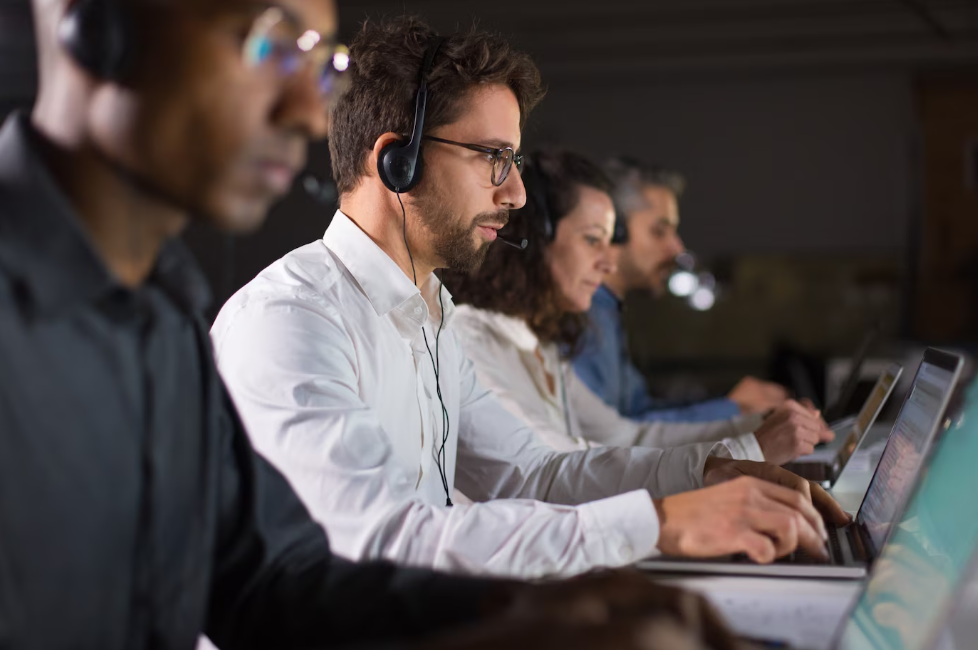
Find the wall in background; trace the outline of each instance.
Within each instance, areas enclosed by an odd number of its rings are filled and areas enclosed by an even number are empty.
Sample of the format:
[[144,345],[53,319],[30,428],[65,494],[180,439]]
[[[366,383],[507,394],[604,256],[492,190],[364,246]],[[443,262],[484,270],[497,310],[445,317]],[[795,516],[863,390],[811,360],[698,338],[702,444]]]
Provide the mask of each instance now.
[[774,74],[685,80],[668,79],[642,84],[624,82],[580,85],[561,80],[552,83],[547,97],[531,120],[526,140],[562,142],[599,157],[621,152],[677,168],[686,174],[689,185],[683,204],[682,233],[688,245],[706,256],[774,252],[901,252],[907,242],[912,201],[912,146],[915,120],[909,72],[840,73]]
[[[734,269],[726,299],[710,316],[639,299],[633,303],[638,315],[669,314],[670,330],[635,328],[636,348],[646,364],[672,353],[688,361],[690,332],[698,332],[716,343],[707,352],[713,359],[733,357],[727,340],[747,333],[751,318],[777,324],[750,339],[750,363],[758,363],[777,337],[822,350],[848,348],[865,321],[862,316],[815,341],[812,328],[797,328],[777,313],[805,299],[800,282],[743,284],[745,267],[792,278],[828,278],[818,289],[819,316],[832,310],[830,296],[839,295],[838,309],[859,298],[830,286],[832,277],[844,284],[852,274],[832,272],[841,262],[857,276],[869,274],[868,291],[887,294],[878,311],[895,322],[912,243],[918,235],[917,109],[913,83],[921,72],[973,66],[978,62],[978,4],[969,0],[928,0],[926,17],[893,0],[563,0],[473,2],[434,0],[338,0],[347,42],[364,16],[418,12],[445,34],[478,19],[482,25],[500,30],[538,60],[550,93],[528,124],[526,145],[563,143],[599,158],[622,152],[676,167],[688,175],[689,191],[683,205],[683,234],[689,246],[708,259]],[[298,189],[272,213],[269,223],[255,235],[232,239],[195,228],[187,236],[214,284],[218,304],[269,262],[322,234],[331,215],[329,207],[313,203]],[[0,0],[0,112],[30,104],[36,86],[29,0]],[[326,152],[322,145],[313,150],[313,166],[319,174],[329,173]],[[728,332],[735,303],[738,334]],[[867,271],[859,270],[859,259],[867,259]],[[791,254],[771,262],[773,253]]]

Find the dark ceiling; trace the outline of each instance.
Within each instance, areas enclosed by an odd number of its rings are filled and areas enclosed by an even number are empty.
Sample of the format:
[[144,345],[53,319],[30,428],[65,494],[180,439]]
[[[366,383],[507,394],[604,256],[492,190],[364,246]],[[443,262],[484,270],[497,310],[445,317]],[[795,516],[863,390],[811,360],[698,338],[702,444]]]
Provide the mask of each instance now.
[[978,2],[972,0],[490,0],[338,0],[346,37],[364,17],[409,12],[419,14],[444,32],[475,19],[510,36],[517,44],[533,53],[549,78],[637,75],[678,72],[818,66],[941,65],[978,62]]
[[[549,80],[556,81],[562,78],[590,79],[633,77],[638,79],[659,74],[849,66],[942,66],[978,63],[978,0],[442,0],[338,0],[344,36],[349,39],[362,18],[411,12],[422,15],[444,33],[475,20],[502,32],[534,55]],[[34,88],[33,44],[29,0],[0,0],[0,102],[31,96]]]

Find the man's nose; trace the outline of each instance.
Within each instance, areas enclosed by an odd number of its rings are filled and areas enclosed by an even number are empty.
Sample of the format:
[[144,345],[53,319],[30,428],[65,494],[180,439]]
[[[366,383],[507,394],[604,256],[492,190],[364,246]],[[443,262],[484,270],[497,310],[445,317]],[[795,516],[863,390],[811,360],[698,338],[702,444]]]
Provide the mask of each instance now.
[[520,174],[514,166],[505,180],[497,189],[496,196],[496,201],[499,206],[503,208],[513,210],[522,208],[526,203],[526,191]]
[[677,235],[673,237],[673,257],[678,256],[686,251],[685,246],[683,241],[680,236]]
[[275,107],[272,118],[275,125],[290,131],[301,133],[310,141],[321,140],[328,136],[329,122],[329,95],[324,95],[320,90],[319,83],[314,71],[314,66],[309,65],[285,81],[278,102]]

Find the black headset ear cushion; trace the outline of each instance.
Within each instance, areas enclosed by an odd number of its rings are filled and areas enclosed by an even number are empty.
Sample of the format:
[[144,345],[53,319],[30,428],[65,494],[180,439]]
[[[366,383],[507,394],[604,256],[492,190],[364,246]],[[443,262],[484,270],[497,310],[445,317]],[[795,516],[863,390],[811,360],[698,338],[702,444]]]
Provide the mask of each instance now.
[[82,68],[98,78],[110,81],[121,80],[131,63],[130,40],[131,25],[128,24],[127,15],[118,0],[77,0],[68,8],[59,25],[58,36],[62,45]]
[[542,218],[543,224],[543,232],[546,243],[552,243],[555,238],[555,231],[554,224],[551,218],[547,215]]
[[385,186],[391,191],[403,193],[409,192],[416,187],[421,178],[423,170],[423,157],[419,154],[416,160],[412,161],[412,157],[402,142],[395,142],[383,147],[378,158],[378,174]]

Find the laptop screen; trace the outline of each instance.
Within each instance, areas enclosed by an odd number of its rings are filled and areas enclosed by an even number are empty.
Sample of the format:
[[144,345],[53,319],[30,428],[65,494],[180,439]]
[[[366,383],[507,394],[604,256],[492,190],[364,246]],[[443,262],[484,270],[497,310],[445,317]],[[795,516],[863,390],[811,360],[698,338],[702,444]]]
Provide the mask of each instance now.
[[871,576],[841,632],[839,650],[924,650],[931,647],[950,610],[978,547],[978,517],[974,516],[974,503],[978,488],[978,473],[974,468],[978,452],[978,387],[972,385],[963,414],[939,442],[925,474],[902,517],[876,563]]
[[946,401],[953,386],[954,372],[928,362],[926,356],[919,368],[909,393],[897,418],[875,474],[870,484],[857,516],[857,522],[865,528],[875,549],[879,549],[885,541],[891,525],[911,488]]
[[882,374],[858,415],[849,435],[837,454],[837,461],[840,467],[845,466],[857,447],[863,436],[874,422],[884,403],[902,372],[902,368],[898,365],[893,365]]

